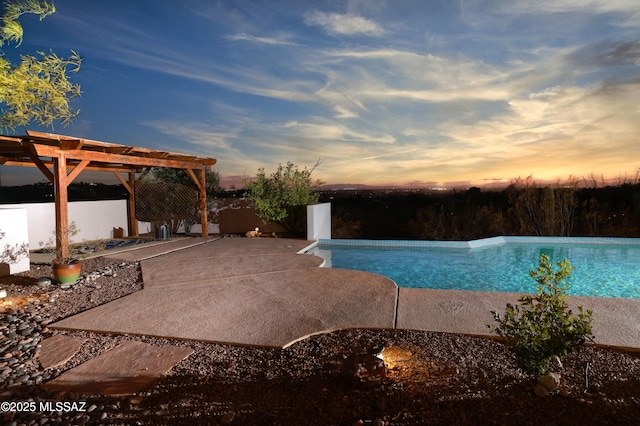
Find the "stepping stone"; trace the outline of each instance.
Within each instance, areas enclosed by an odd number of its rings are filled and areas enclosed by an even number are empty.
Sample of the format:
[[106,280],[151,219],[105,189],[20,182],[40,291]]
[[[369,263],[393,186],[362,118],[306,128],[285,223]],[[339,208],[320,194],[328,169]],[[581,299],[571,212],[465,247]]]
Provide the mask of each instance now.
[[74,338],[59,334],[53,336],[42,340],[42,345],[39,357],[40,362],[44,370],[63,365],[73,357],[79,350],[86,339],[82,339]]
[[137,341],[123,341],[119,345],[96,357],[64,373],[58,377],[48,382],[43,386],[49,391],[59,391],[95,395],[111,395],[116,396],[133,394],[158,381],[161,375],[165,374],[177,363],[193,353],[192,349],[185,347],[167,345],[160,347]]

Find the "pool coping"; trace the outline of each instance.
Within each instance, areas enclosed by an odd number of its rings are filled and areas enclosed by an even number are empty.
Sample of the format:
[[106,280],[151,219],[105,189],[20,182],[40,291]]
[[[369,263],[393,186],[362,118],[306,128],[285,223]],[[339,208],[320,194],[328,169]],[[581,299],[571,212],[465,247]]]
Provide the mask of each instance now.
[[410,247],[408,248],[432,247],[470,249],[494,246],[508,244],[538,244],[542,243],[583,244],[601,244],[640,245],[640,238],[596,237],[558,237],[522,236],[498,236],[486,238],[464,241],[444,241],[422,240],[380,240],[358,239],[320,239],[316,242],[303,250],[307,250],[319,245],[327,245],[344,247],[355,246],[378,247]]

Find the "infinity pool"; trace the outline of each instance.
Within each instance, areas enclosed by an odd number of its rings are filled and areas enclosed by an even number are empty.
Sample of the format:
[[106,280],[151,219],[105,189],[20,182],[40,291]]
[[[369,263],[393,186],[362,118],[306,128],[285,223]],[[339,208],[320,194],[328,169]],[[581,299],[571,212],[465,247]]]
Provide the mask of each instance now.
[[[351,243],[346,240],[321,240],[315,248],[308,252],[325,258],[326,266],[371,272],[385,276],[395,281],[398,287],[469,290],[495,292],[535,293],[535,282],[529,275],[529,271],[537,267],[540,254],[548,254],[553,264],[568,258],[574,269],[569,281],[568,293],[573,295],[640,299],[640,239],[537,238],[509,237],[498,237],[472,242],[403,242],[357,240]],[[407,243],[413,247],[401,244]]]

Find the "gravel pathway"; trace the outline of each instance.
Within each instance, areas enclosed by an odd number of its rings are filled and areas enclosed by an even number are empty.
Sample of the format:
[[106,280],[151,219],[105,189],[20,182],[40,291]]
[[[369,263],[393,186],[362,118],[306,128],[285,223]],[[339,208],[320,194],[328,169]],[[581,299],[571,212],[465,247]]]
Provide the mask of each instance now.
[[[0,402],[4,402],[0,418],[1,424],[227,424],[250,425],[416,425],[435,424],[506,425],[551,424],[574,425],[598,424],[633,425],[640,423],[640,354],[592,347],[586,347],[565,359],[561,389],[543,397],[534,395],[534,381],[519,371],[512,356],[501,343],[493,340],[449,334],[398,330],[345,330],[311,337],[284,350],[243,347],[135,336],[55,331],[48,328],[50,323],[142,289],[139,263],[103,258],[83,260],[84,273],[77,285],[67,290],[35,283],[37,278],[51,276],[51,266],[34,264],[29,272],[0,278],[0,284],[17,303],[0,308]],[[138,340],[157,345],[180,345],[192,348],[196,352],[177,365],[155,386],[137,394],[125,397],[110,397],[46,392],[40,384],[112,348],[123,340]],[[374,345],[384,345],[396,358],[387,358],[387,376],[379,382],[365,385],[342,373],[343,362],[348,355],[363,352]],[[87,339],[76,355],[63,365],[43,371],[38,359],[42,339],[56,333]]]

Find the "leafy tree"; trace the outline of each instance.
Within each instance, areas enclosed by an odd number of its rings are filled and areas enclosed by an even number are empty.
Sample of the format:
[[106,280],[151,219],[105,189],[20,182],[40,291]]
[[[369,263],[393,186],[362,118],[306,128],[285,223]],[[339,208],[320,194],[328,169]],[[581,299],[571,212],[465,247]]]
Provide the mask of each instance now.
[[289,232],[299,231],[299,224],[301,216],[300,207],[318,202],[318,194],[313,190],[323,183],[319,180],[313,181],[311,175],[315,168],[320,165],[322,161],[318,161],[311,169],[305,168],[301,170],[291,162],[287,162],[286,166],[279,164],[277,170],[268,178],[263,167],[258,170],[257,179],[253,181],[245,180],[245,197],[254,202],[257,214],[262,220],[265,225],[272,221],[281,225]]
[[[0,128],[7,130],[14,130],[18,127],[27,125],[32,121],[49,127],[56,120],[60,120],[65,127],[79,114],[79,110],[73,111],[69,103],[70,99],[81,94],[80,86],[69,81],[67,73],[79,71],[83,59],[73,50],[68,58],[62,58],[53,53],[37,52],[39,56],[21,55],[21,64],[11,64],[1,51],[0,60],[0,105],[2,109],[0,117]],[[28,13],[37,14],[41,20],[55,12],[54,5],[45,1],[35,0],[15,0],[5,2],[3,13],[0,19],[0,47],[9,42],[15,43],[17,48],[21,44],[23,37],[23,29],[18,20],[21,15]]]
[[564,282],[572,272],[572,268],[568,260],[557,262],[558,270],[554,270],[547,255],[541,254],[538,269],[530,271],[530,276],[537,281],[536,288],[538,292],[536,295],[523,295],[519,297],[520,306],[507,304],[504,317],[493,311],[494,319],[499,325],[492,330],[505,339],[506,343],[516,357],[518,366],[528,374],[540,377],[547,372],[552,359],[560,360],[574,350],[582,346],[586,340],[592,340],[591,330],[592,311],[583,312],[582,306],[578,307],[578,315],[574,317],[566,301],[566,292],[567,286]]

